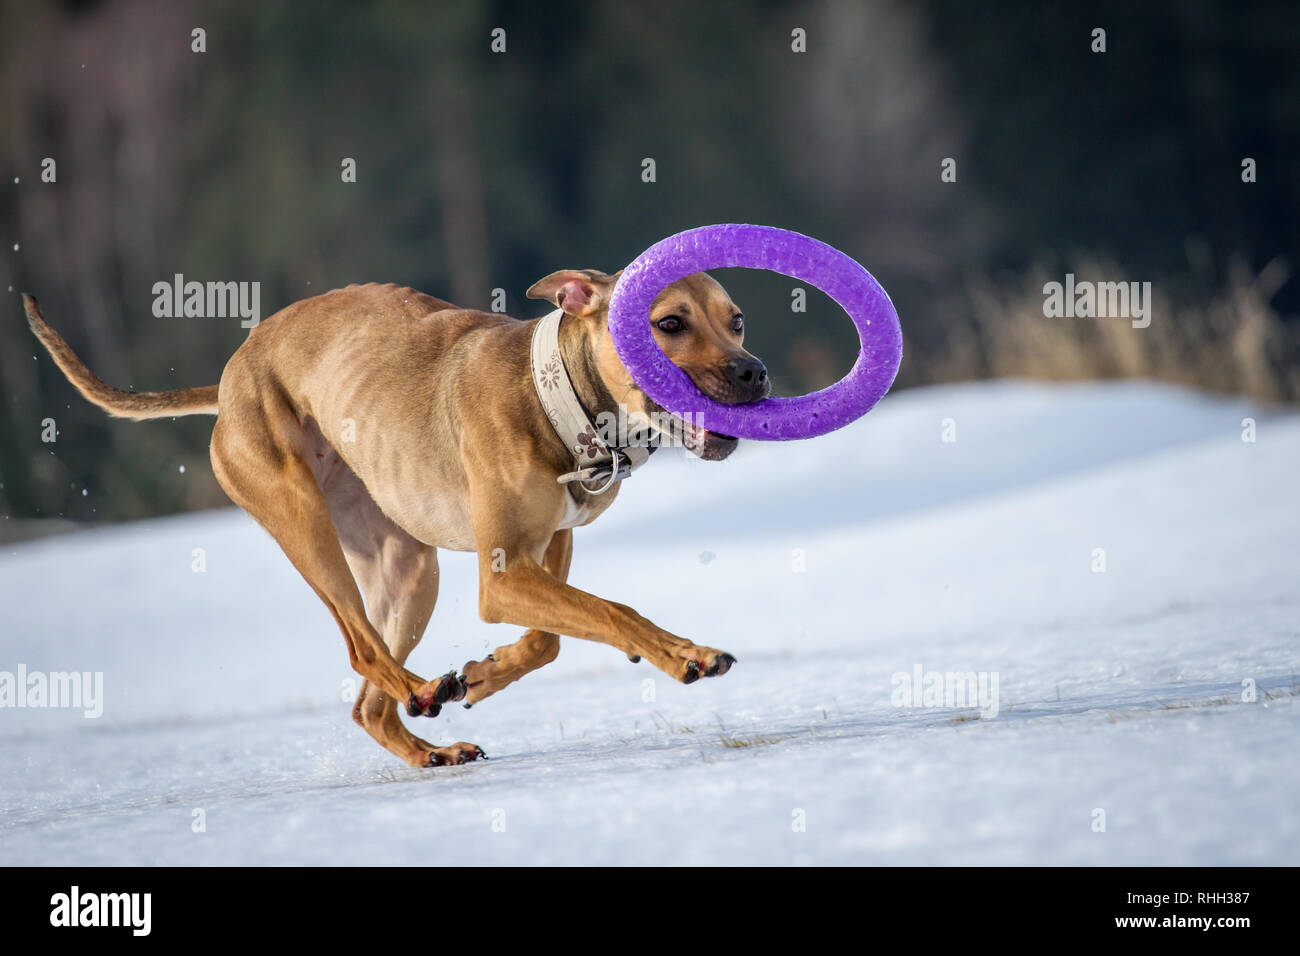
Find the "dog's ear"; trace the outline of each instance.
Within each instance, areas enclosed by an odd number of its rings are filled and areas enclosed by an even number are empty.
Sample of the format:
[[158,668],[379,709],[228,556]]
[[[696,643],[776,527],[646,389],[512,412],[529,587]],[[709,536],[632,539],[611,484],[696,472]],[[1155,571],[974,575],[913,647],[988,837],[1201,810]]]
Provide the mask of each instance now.
[[595,315],[607,304],[611,291],[621,272],[611,275],[595,270],[562,270],[551,274],[537,282],[526,291],[527,298],[547,300],[568,313],[579,316]]

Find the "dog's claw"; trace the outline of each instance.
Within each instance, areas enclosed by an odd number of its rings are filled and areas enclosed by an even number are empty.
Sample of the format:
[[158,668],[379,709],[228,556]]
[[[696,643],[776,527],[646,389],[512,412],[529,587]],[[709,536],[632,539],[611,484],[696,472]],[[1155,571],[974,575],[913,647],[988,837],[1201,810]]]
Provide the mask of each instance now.
[[418,716],[435,717],[439,715],[442,706],[436,702],[432,702],[426,706],[421,705],[412,691],[408,696],[407,709],[408,715],[415,717]]
[[[474,744],[474,751],[460,750],[455,754],[454,761],[458,766],[480,759],[489,759],[482,748]],[[438,767],[447,766],[452,763],[452,757],[431,750],[426,767]]]
[[682,680],[686,684],[693,683],[702,677],[715,677],[726,673],[737,660],[730,654],[720,651],[716,656],[713,663],[706,668],[702,660],[689,660],[686,665],[686,672]]
[[[410,716],[438,717],[443,704],[452,700],[460,700],[467,696],[467,685],[464,677],[458,674],[453,670],[440,679],[432,695],[427,698],[417,698],[413,691],[409,694],[406,709]],[[427,703],[421,702],[427,699]]]
[[640,663],[641,659],[642,659],[640,655],[632,654],[627,656],[630,662],[635,664]]
[[440,705],[450,700],[462,700],[467,694],[467,683],[465,677],[458,674],[454,670],[449,672],[441,678],[434,694],[434,703]]
[[713,665],[706,671],[704,676],[709,677],[718,676],[726,673],[737,660],[731,655],[725,652],[718,655]]

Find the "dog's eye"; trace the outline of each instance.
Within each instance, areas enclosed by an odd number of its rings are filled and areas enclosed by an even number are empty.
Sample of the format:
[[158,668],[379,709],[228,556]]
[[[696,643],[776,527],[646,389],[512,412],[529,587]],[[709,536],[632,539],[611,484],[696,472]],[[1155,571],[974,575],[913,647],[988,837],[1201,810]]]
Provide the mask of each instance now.
[[666,334],[677,334],[685,329],[685,325],[681,319],[677,316],[668,316],[657,321],[658,328]]
[[732,321],[731,328],[734,333],[739,334],[744,331],[744,318],[743,314],[737,314]]

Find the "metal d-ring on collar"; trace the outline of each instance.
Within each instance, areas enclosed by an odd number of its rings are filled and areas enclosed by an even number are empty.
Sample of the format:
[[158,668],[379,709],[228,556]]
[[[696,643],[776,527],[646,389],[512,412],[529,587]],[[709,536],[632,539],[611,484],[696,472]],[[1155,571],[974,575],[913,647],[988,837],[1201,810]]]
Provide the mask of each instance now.
[[[603,440],[578,399],[560,352],[558,333],[563,310],[557,309],[539,320],[534,329],[531,343],[530,364],[535,390],[550,423],[575,460],[577,468],[558,477],[557,482],[564,484],[576,481],[591,495],[603,494],[645,462],[654,449],[652,445],[611,446]],[[590,482],[604,482],[597,488],[590,487]]]
[[559,477],[558,481],[566,484],[566,479],[578,481],[583,489],[592,495],[600,495],[606,492],[618,481],[630,474],[630,467],[623,474],[619,475],[619,453],[617,449],[611,449],[612,461],[610,465],[590,470],[599,473],[608,470],[608,475],[603,485],[598,488],[594,489],[588,485],[588,481],[598,478],[598,473],[590,478],[578,477],[582,471],[568,473]]

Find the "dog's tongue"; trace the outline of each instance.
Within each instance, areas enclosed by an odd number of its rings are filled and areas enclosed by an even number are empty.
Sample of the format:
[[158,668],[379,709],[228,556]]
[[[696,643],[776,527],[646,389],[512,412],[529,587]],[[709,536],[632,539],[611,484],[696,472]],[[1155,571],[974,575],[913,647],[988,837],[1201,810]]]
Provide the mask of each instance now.
[[682,440],[684,445],[691,450],[701,450],[708,439],[709,431],[701,425],[682,421]]
[[722,439],[731,438],[709,430],[702,425],[694,423],[681,416],[673,415],[673,427],[670,432],[673,441],[679,441],[685,447],[693,451],[698,451],[704,448],[710,436]]
[[710,436],[727,441],[732,437],[713,432],[698,424],[687,424],[683,421],[683,443],[692,450],[698,450],[703,448]]

